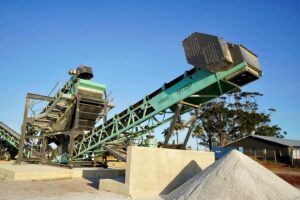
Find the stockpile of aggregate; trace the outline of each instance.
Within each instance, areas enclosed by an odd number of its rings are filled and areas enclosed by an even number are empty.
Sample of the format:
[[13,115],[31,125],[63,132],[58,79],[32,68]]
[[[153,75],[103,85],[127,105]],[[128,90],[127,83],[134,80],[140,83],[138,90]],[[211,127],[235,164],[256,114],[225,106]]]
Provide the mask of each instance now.
[[165,199],[172,200],[182,200],[186,199],[193,200],[273,200],[300,200],[300,194],[299,190],[283,180],[276,175],[247,156],[235,150],[233,150],[225,156],[206,169],[199,173],[166,196]]

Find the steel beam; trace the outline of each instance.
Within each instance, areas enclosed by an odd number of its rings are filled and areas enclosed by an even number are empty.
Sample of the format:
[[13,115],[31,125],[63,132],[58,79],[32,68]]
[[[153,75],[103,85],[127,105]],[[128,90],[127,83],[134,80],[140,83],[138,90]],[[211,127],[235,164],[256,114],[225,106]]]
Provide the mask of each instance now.
[[10,144],[10,145],[16,149],[19,149],[20,139],[20,135],[18,134],[6,125],[4,123],[0,122],[0,139],[4,140]]
[[169,128],[168,127],[168,131],[164,141],[164,145],[167,145],[173,133],[175,126],[176,123],[180,115],[180,114],[182,107],[182,102],[179,102],[177,105],[177,107],[174,115]]
[[29,99],[33,99],[38,100],[47,101],[51,102],[55,100],[55,98],[47,96],[30,93],[27,93],[27,98]]
[[[212,95],[212,98],[202,97],[200,95],[200,104],[205,103],[211,99],[221,95],[219,89],[214,93],[208,94],[202,92],[216,84],[221,87],[223,94],[232,90],[239,86],[230,83],[229,80],[225,80],[227,77],[240,71],[244,71],[249,67],[246,62],[244,62],[226,71],[218,72],[216,74],[208,71],[200,70],[196,70],[186,73],[163,87],[154,94],[150,94],[145,98],[109,120],[101,125],[97,127],[87,134],[79,141],[75,141],[73,159],[80,159],[80,156],[90,152],[95,149],[100,148],[102,144],[119,138],[119,136],[149,119],[155,117],[156,115],[173,106],[180,101],[184,100],[185,102],[189,103],[188,98],[196,94],[205,95]],[[261,75],[260,71],[257,75]],[[185,110],[187,113],[189,110]]]
[[48,144],[48,138],[47,137],[43,137],[42,144],[42,146],[40,158],[41,163],[44,163],[46,159],[46,151]]
[[23,123],[21,129],[20,145],[19,147],[18,156],[16,162],[16,164],[21,164],[23,156],[24,147],[26,136],[26,132],[27,118],[29,106],[30,100],[27,96],[26,98],[25,107],[23,119]]
[[199,107],[195,109],[195,113],[192,117],[192,119],[190,125],[188,129],[188,131],[184,140],[182,147],[182,149],[186,149],[187,144],[194,128],[197,118],[197,117],[199,113],[200,108]]

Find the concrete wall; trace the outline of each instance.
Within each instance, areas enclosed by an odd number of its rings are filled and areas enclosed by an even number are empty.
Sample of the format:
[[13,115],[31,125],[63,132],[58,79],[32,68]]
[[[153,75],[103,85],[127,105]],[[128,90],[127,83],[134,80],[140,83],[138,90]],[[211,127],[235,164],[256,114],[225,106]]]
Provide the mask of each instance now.
[[125,184],[121,186],[117,186],[121,183],[117,183],[112,180],[100,180],[100,189],[129,195],[133,197],[149,197],[162,194],[167,194],[185,182],[196,174],[210,165],[215,161],[214,152],[205,152],[169,149],[158,148],[140,147],[133,146],[128,148],[127,153],[127,164],[126,169]]
[[84,178],[88,179],[97,177],[98,178],[111,178],[118,177],[125,174],[125,170],[119,169],[114,169],[92,168],[79,168],[69,169],[56,166],[43,165],[35,164],[27,164],[17,165],[10,163],[0,163],[0,177],[7,177],[16,180],[50,180],[54,179],[77,178]]

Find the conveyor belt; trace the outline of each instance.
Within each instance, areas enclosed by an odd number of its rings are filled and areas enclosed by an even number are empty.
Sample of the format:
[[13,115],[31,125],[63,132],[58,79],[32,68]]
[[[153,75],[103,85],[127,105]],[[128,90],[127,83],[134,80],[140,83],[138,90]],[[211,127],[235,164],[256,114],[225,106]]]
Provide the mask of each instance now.
[[[26,99],[24,118],[22,128],[22,139],[20,145],[18,164],[22,159],[22,153],[24,149],[23,140],[24,142],[30,138],[34,140],[39,140],[34,144],[34,148],[41,152],[39,156],[41,160],[46,159],[49,149],[48,144],[53,143],[57,144],[58,154],[68,153],[70,157],[72,154],[72,147],[69,146],[76,140],[81,140],[83,134],[92,130],[99,119],[103,118],[112,107],[107,100],[105,93],[106,86],[102,84],[94,82],[90,80],[93,76],[91,68],[83,65],[80,65],[77,69],[69,71],[72,75],[69,81],[53,96],[45,96],[36,94],[28,93]],[[41,101],[46,102],[46,105],[41,112],[36,112],[34,108],[35,104]]]
[[5,124],[4,123],[0,121],[0,138],[1,140],[5,140],[7,142],[13,147],[16,149],[20,148],[19,147],[20,139],[20,135],[13,130]]
[[0,159],[7,159],[7,157],[5,156],[9,155],[13,157],[17,154],[19,148],[20,140],[20,135],[18,134],[13,130],[5,124],[2,122],[0,122]]
[[[53,101],[50,101],[46,107],[38,114],[32,117],[28,118],[29,125],[31,128],[31,130],[37,130],[31,134],[33,134],[42,130],[45,132],[50,132],[70,130],[73,126],[75,114],[76,103],[78,103],[79,112],[78,115],[79,121],[77,129],[90,131],[94,128],[97,118],[100,117],[99,114],[103,108],[104,104],[101,91],[102,90],[97,89],[103,87],[103,85],[97,84],[92,82],[88,80],[83,80],[77,79],[72,77],[62,89],[53,97]],[[95,89],[88,87],[92,85]],[[78,102],[75,101],[75,96],[76,95],[76,99]]]
[[[166,112],[174,112],[175,108],[174,106],[177,102],[182,101],[199,105],[204,103],[212,99],[220,96],[232,90],[244,85],[257,79],[261,76],[261,72],[256,67],[252,66],[245,62],[243,62],[227,71],[213,73],[208,71],[195,68],[185,73],[144,98],[120,113],[116,115],[105,123],[97,127],[89,133],[84,135],[83,139],[75,143],[74,150],[74,159],[80,160],[80,156],[93,150],[101,147],[102,144],[115,140],[121,137],[127,137],[128,131],[148,120],[155,120],[157,115],[161,115]],[[157,122],[157,123],[152,126],[158,126],[166,122],[169,118]],[[187,112],[187,109],[181,112],[183,113]]]
[[104,145],[104,149],[109,152],[109,153],[117,158],[121,161],[126,161],[126,152],[123,148],[122,150],[122,146],[118,148],[119,147],[114,146],[116,147],[112,147],[108,145]]
[[169,121],[174,116],[169,114],[176,112],[177,104],[183,104],[179,114],[183,114],[191,110],[191,106],[198,106],[231,91],[260,78],[261,74],[260,66],[256,55],[244,46],[228,43],[226,43],[223,39],[216,36],[199,33],[193,33],[182,42],[184,46],[187,59],[189,63],[195,66],[195,67],[169,82],[165,84],[160,88],[110,119],[83,136],[81,140],[75,142],[73,160],[80,160],[92,151],[100,150],[102,145],[108,142],[113,143],[123,142],[128,139],[140,136]]
[[[226,93],[243,86],[260,78],[262,74],[257,57],[255,54],[243,46],[227,43],[221,38],[210,35],[198,33],[194,33],[183,41],[187,58],[189,63],[195,66],[190,70],[185,72],[173,80],[167,83],[142,99],[108,120],[106,120],[106,113],[114,106],[109,103],[105,92],[106,86],[104,85],[92,82],[88,79],[93,78],[92,69],[86,66],[80,66],[75,70],[70,70],[71,78],[58,92],[54,97],[45,96],[41,98],[49,102],[47,106],[38,114],[24,120],[26,126],[22,130],[26,130],[26,135],[35,135],[42,138],[43,142],[43,147],[42,152],[46,152],[47,142],[55,142],[62,146],[60,153],[68,152],[68,161],[71,167],[73,161],[81,161],[88,160],[92,152],[108,151],[117,156],[122,160],[126,159],[126,155],[122,155],[109,145],[127,144],[128,142],[145,134],[159,126],[170,121],[175,116],[189,112],[193,106],[199,108],[199,106]],[[94,127],[98,119],[103,119],[101,125]],[[178,104],[182,105],[180,110],[176,112]],[[25,116],[27,116],[27,109],[25,109]]]

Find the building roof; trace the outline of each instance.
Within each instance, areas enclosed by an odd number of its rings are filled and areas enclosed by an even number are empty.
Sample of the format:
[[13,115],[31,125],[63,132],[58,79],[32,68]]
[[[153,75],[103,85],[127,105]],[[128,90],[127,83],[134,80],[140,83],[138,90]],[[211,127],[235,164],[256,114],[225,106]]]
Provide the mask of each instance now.
[[250,135],[246,136],[242,138],[232,142],[226,145],[225,146],[225,147],[230,145],[236,142],[244,139],[250,137],[264,140],[274,143],[290,147],[300,147],[300,141],[298,140],[287,139],[272,137],[257,135]]
[[276,143],[287,146],[292,147],[300,147],[300,142],[299,140],[285,139],[281,138],[271,137],[256,135],[251,135],[252,137],[261,139]]

